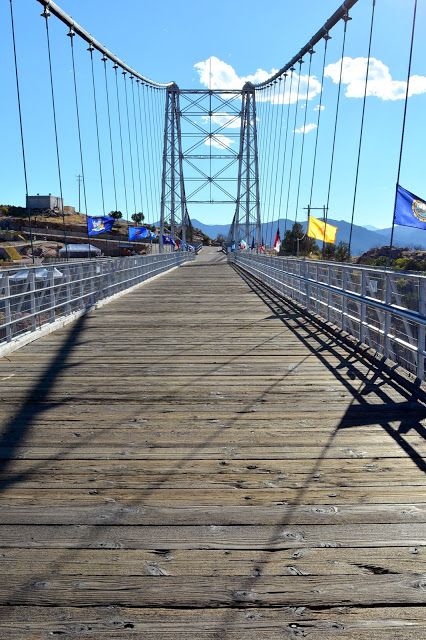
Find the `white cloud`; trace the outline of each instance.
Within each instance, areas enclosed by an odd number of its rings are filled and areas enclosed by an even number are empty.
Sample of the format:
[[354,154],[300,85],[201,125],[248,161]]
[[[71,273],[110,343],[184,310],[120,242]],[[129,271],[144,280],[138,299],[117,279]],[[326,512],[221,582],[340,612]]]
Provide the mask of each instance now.
[[241,89],[246,82],[260,83],[266,80],[276,71],[274,70],[269,72],[259,69],[253,74],[246,76],[238,76],[234,68],[227,63],[212,55],[211,57],[203,61],[198,62],[194,66],[198,73],[201,84],[208,88],[215,89]]
[[234,145],[234,140],[224,135],[220,134],[216,134],[206,139],[204,145],[214,147],[220,149],[229,148],[233,143]]
[[315,106],[313,110],[316,112],[320,111],[324,111],[325,110],[325,106],[323,105],[319,105],[319,104]]
[[[393,79],[388,66],[381,61],[375,58],[370,59],[369,75],[367,89],[367,95],[376,97],[383,100],[400,100],[405,98],[406,88],[406,81]],[[360,98],[364,97],[365,79],[368,59],[361,56],[357,58],[343,57],[342,80],[342,84],[346,85],[345,96],[352,98]],[[409,90],[409,96],[426,93],[426,76],[414,75],[410,77]],[[339,80],[341,59],[335,63],[328,65],[325,70],[325,76],[331,79],[334,83],[338,84]]]
[[317,125],[312,123],[310,123],[306,125],[299,128],[294,129],[294,132],[298,134],[307,134],[317,128]]
[[[227,63],[212,55],[211,57],[194,65],[199,75],[200,83],[207,88],[216,89],[241,89],[247,81],[257,84],[266,80],[278,70],[274,69],[267,71],[258,68],[255,73],[245,76],[239,76],[233,67]],[[282,81],[278,81],[272,93],[267,89],[257,94],[256,98],[258,102],[270,102],[273,104],[279,104],[288,103],[293,104],[298,101],[302,101],[306,100],[307,87],[309,76],[301,74],[299,83],[299,76],[295,71],[293,74],[292,89],[289,96],[290,80],[290,75],[288,75],[286,84]],[[309,82],[309,87],[308,100],[315,98],[320,92],[321,86],[316,76],[312,75]],[[299,95],[297,92],[298,83],[299,85]],[[284,84],[286,85],[286,90],[284,94]]]

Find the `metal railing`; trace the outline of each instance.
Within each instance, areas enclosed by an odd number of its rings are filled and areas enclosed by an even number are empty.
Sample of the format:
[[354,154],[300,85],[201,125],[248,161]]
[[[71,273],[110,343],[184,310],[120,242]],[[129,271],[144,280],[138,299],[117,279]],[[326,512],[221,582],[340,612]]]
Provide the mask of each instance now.
[[97,303],[194,258],[194,253],[176,252],[156,255],[115,258],[106,258],[34,267],[28,267],[15,270],[0,271],[0,345],[47,325],[76,312],[89,309]]
[[236,252],[229,255],[229,260],[267,284],[282,294],[345,331],[380,354],[397,363],[421,380],[425,380],[426,286],[426,275],[380,269],[355,265],[330,263],[309,260],[252,255],[241,252]]

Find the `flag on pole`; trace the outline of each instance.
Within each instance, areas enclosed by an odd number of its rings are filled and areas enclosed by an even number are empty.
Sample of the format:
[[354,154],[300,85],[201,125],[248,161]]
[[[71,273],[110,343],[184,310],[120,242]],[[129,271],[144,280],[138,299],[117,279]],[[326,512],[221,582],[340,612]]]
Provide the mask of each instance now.
[[279,228],[278,226],[275,238],[273,247],[274,249],[277,253],[280,251],[281,245],[281,241]]
[[254,236],[252,237],[251,250],[254,250],[255,248],[255,243]]
[[175,240],[169,235],[164,235],[162,236],[163,244],[166,245],[170,245],[175,246]]
[[105,216],[96,217],[92,216],[87,216],[87,224],[88,236],[94,236],[111,231],[115,221],[115,219],[111,217]]
[[308,237],[323,241],[326,243],[335,243],[336,239],[337,227],[316,218],[312,216],[309,216],[308,228],[307,233]]
[[145,227],[130,227],[132,226],[128,227],[128,237],[129,241],[133,241],[145,238],[149,238],[150,234],[149,230]]
[[415,227],[421,229],[426,229],[426,201],[421,199],[417,196],[405,189],[399,185],[397,185],[396,203],[395,207],[394,218],[394,223],[403,226]]

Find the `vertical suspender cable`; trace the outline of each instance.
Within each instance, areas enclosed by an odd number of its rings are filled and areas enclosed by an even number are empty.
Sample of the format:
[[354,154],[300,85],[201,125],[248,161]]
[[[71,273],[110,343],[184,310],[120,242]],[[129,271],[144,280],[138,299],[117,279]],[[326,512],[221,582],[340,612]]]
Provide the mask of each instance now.
[[301,72],[301,67],[303,60],[299,59],[299,71],[297,87],[294,118],[292,146],[290,161],[289,177],[289,181],[287,195],[286,209],[285,226],[285,231],[287,226],[288,211],[289,207],[289,202],[291,187],[293,165],[294,149],[297,124],[297,117],[299,97],[300,84]]
[[410,75],[411,77],[412,58],[415,32],[417,9],[417,0],[414,0],[411,37],[408,67],[407,72],[407,76],[405,97],[402,128],[400,147],[395,195],[393,216],[389,250],[389,256],[388,263],[390,264],[392,253],[394,235],[395,219],[395,213],[397,198],[397,191],[400,179],[405,133],[407,110],[409,93]]
[[79,145],[80,165],[83,187],[83,194],[86,222],[86,230],[88,241],[88,258],[91,259],[91,252],[89,231],[87,223],[87,217],[88,213],[85,174],[84,167],[83,154],[81,130],[79,105],[78,96],[77,82],[74,49],[74,41],[75,33],[73,29],[71,28],[68,33],[70,39],[73,79],[75,104],[77,128]]
[[145,145],[146,145],[144,138],[144,129],[142,123],[141,91],[141,83],[139,80],[137,83],[138,105],[139,122],[140,136],[141,145],[142,163],[142,168],[143,180],[146,206],[147,207],[145,213],[147,217],[147,223],[151,216],[150,213],[150,208],[148,191],[147,172],[146,166],[147,166]]
[[[292,91],[294,72],[295,70],[293,66],[290,70],[290,82],[288,98],[287,106],[286,125],[286,130],[284,147],[283,160],[283,165],[281,177],[280,195],[279,204],[279,215],[281,215],[281,209],[282,201],[284,186],[284,181],[286,164],[287,156],[287,150],[289,127],[290,107]],[[285,235],[287,221],[285,220],[284,235]],[[272,241],[272,232],[271,234],[271,243]]]
[[51,52],[50,42],[49,25],[48,20],[49,22],[50,13],[47,6],[41,15],[45,18],[46,36],[48,57],[52,106],[55,141],[57,166],[60,194],[64,241],[65,247],[66,259],[68,262],[69,256],[66,231],[64,207],[63,194],[62,179],[60,158],[58,134],[56,112],[56,108],[54,86],[52,67]]
[[265,213],[266,215],[267,199],[269,194],[268,189],[269,171],[271,160],[271,145],[270,143],[272,131],[272,108],[274,83],[272,83],[266,88],[270,89],[266,98],[267,100],[267,122],[265,127],[264,146],[264,151],[265,157],[263,171],[263,198]]
[[332,38],[327,33],[324,37],[324,50],[323,59],[321,80],[320,97],[318,107],[317,125],[316,132],[314,149],[312,169],[311,183],[309,201],[308,210],[309,212],[312,205],[312,201],[314,184],[316,168],[319,134],[321,118],[321,114],[323,107],[323,90],[324,86],[325,68],[327,55],[328,41]]
[[[278,136],[278,147],[276,167],[275,179],[273,195],[273,205],[272,209],[273,211],[272,215],[273,215],[271,223],[271,232],[273,227],[274,216],[278,183],[278,177],[280,162],[281,147],[282,137],[282,132],[284,117],[284,104],[286,92],[287,74],[286,72],[284,75],[284,80],[282,96],[282,105]],[[279,210],[277,217],[277,221],[279,221]],[[272,243],[272,236],[271,241]]]
[[109,137],[111,158],[111,162],[113,181],[115,208],[116,212],[118,209],[118,203],[117,194],[116,177],[115,166],[114,153],[114,149],[112,136],[111,117],[110,102],[108,82],[107,73],[107,68],[106,64],[108,59],[105,55],[102,59],[104,63],[105,89],[106,96]]
[[124,151],[123,142],[122,127],[121,114],[119,93],[118,84],[118,72],[117,74],[118,65],[114,65],[115,75],[116,94],[117,102],[117,107],[119,128],[119,132],[121,152],[122,167],[123,179],[124,193],[126,210],[125,215],[127,221],[128,213],[128,200],[127,196],[126,175],[125,168]]
[[99,128],[98,119],[97,100],[96,91],[94,70],[93,53],[94,48],[91,44],[88,49],[90,54],[91,66],[92,87],[95,121],[98,156],[98,160],[100,183],[101,193],[103,214],[105,215],[105,201],[104,196],[103,177],[101,155],[100,145]]
[[128,96],[126,79],[127,71],[122,71],[124,88],[125,96],[125,100],[127,123],[128,135],[129,147],[130,161],[131,177],[132,187],[134,206],[134,213],[137,213],[136,196],[134,176],[133,155],[130,127],[130,121],[128,101]]
[[26,158],[24,137],[23,128],[23,123],[20,92],[19,73],[17,59],[16,45],[14,21],[13,6],[12,0],[10,0],[10,8],[11,26],[13,47],[14,59],[15,75],[17,95],[18,109],[20,132],[21,146],[26,198],[26,210],[28,219],[30,235],[30,240],[32,260],[33,265],[35,261],[33,239],[32,223],[31,214],[28,201],[29,192],[28,191],[28,180]]
[[312,61],[312,57],[314,53],[313,48],[309,52],[310,59],[309,57],[308,77],[306,94],[305,103],[305,110],[303,126],[302,135],[302,139],[300,160],[298,180],[297,195],[296,200],[295,219],[295,223],[297,222],[299,201],[301,183],[302,171],[303,167],[304,147],[305,138],[306,132],[305,133],[306,126],[309,94],[311,75]]
[[328,218],[328,214],[332,181],[334,162],[335,150],[337,131],[339,112],[342,81],[344,57],[347,29],[347,24],[350,19],[347,12],[343,18],[344,24],[341,58],[338,89],[337,96],[335,118],[333,135],[332,148],[329,177],[325,213],[322,255],[324,258],[325,252],[325,238]]
[[363,100],[361,121],[360,130],[358,151],[354,189],[352,208],[350,230],[348,246],[348,259],[351,253],[352,237],[355,211],[357,194],[358,183],[361,153],[362,147],[364,125],[367,91],[371,55],[372,39],[374,23],[375,10],[376,0],[372,0],[372,9],[370,27],[368,51],[366,71],[365,80]]
[[152,162],[152,148],[150,142],[152,139],[152,129],[149,123],[149,85],[143,85],[146,89],[144,98],[143,102],[144,110],[144,118],[145,130],[147,133],[146,138],[147,146],[146,148],[148,160],[148,169],[149,177],[150,195],[151,209],[153,214],[154,207],[153,184],[153,180],[152,175],[153,171]]
[[159,119],[159,110],[157,107],[158,100],[157,99],[157,93],[159,89],[152,87],[152,115],[153,125],[152,134],[153,148],[152,146],[153,154],[153,178],[154,188],[153,192],[154,200],[154,209],[157,210],[159,199],[159,193],[158,189],[160,188],[161,181],[159,177],[159,169],[161,174],[161,164],[159,167],[159,158],[161,158],[161,152],[160,139],[158,133],[161,132],[162,126],[161,119]]
[[139,137],[137,125],[136,112],[135,94],[134,87],[134,81],[133,83],[134,78],[131,78],[132,82],[131,83],[132,101],[133,109],[133,116],[135,133],[136,149],[137,164],[138,170],[139,183],[139,187],[141,207],[141,211],[143,214],[144,210],[142,193],[141,176],[140,153],[139,142]]
[[272,195],[274,178],[273,177],[273,172],[275,168],[275,177],[277,174],[278,159],[277,156],[277,133],[278,111],[277,107],[279,103],[278,100],[275,104],[276,96],[276,84],[280,82],[277,79],[274,83],[274,95],[272,99],[274,107],[273,116],[275,116],[275,122],[272,127],[272,131],[271,131],[273,138],[272,152],[271,156],[272,162],[270,168],[269,182],[268,204],[267,205],[268,214],[267,216],[268,224],[271,217],[271,226],[274,215],[273,209],[271,212],[273,196]]
[[[155,176],[154,171],[155,163],[154,140],[154,134],[155,128],[152,111],[153,109],[152,105],[153,97],[153,93],[154,89],[149,86],[148,88],[149,92],[147,97],[148,105],[149,127],[151,133],[150,138],[151,142],[150,147],[151,155],[151,159],[150,163],[152,167],[153,177],[153,194],[155,197]],[[155,199],[154,197],[153,209],[155,205]]]

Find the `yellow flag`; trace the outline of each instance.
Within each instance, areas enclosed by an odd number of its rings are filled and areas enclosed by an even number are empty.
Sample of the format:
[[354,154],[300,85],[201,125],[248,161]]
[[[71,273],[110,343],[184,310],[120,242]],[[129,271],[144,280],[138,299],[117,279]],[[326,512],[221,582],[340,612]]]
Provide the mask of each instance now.
[[335,243],[336,235],[338,228],[328,223],[326,223],[310,215],[309,220],[307,234],[309,237],[329,243]]

